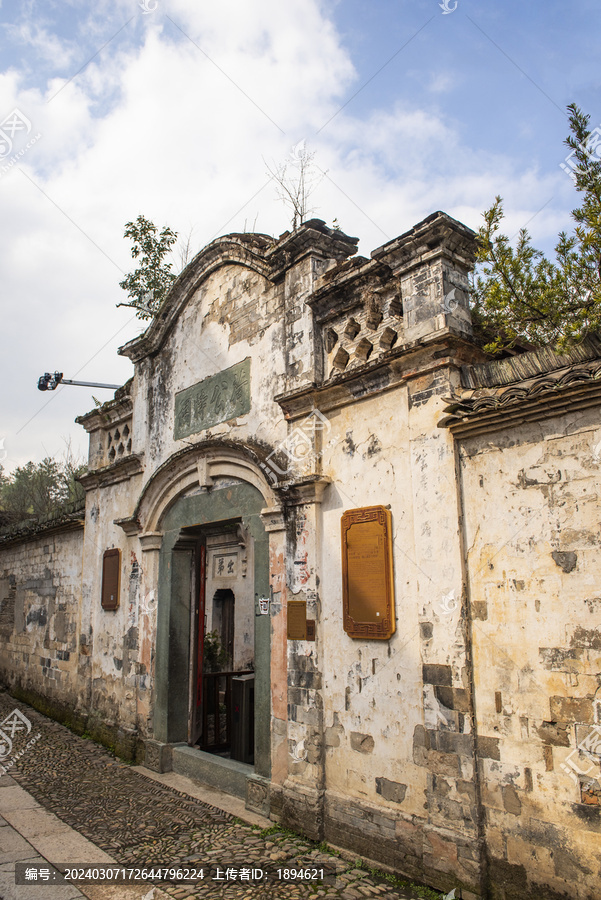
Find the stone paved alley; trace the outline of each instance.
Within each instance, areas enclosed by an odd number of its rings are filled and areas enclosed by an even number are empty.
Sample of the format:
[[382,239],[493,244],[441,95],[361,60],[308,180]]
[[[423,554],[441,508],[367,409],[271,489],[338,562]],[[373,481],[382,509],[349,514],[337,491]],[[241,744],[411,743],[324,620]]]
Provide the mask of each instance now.
[[[41,736],[0,779],[0,900],[73,900],[82,896],[95,900],[155,900],[195,898],[293,898],[316,897],[356,900],[363,898],[438,898],[440,894],[416,885],[391,884],[375,872],[370,872],[352,855],[339,856],[277,827],[270,821],[245,810],[242,802],[172,773],[158,775],[120,761],[101,746],[74,733],[4,693],[0,691],[0,718],[19,708],[32,724],[31,734]],[[334,883],[317,885],[204,881],[196,885],[171,883],[131,885],[15,885],[15,862],[46,864],[119,864],[127,866],[229,866],[233,868],[306,865],[335,867]],[[26,741],[15,741],[13,756]]]

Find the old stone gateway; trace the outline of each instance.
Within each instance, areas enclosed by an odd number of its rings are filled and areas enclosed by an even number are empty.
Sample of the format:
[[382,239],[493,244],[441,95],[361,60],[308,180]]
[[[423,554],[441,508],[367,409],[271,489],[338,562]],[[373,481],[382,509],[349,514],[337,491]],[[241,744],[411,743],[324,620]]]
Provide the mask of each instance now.
[[181,772],[245,798],[247,806],[308,835],[352,850],[462,898],[600,898],[601,635],[599,478],[601,457],[601,340],[591,337],[562,356],[542,350],[493,361],[473,342],[467,283],[475,252],[475,233],[440,211],[364,258],[356,256],[357,241],[315,219],[278,238],[241,233],[214,240],[185,268],[148,330],[119,350],[134,363],[134,377],[109,402],[78,419],[90,437],[85,509],[3,536],[0,545],[0,663],[2,678],[17,697],[91,734],[154,770]]

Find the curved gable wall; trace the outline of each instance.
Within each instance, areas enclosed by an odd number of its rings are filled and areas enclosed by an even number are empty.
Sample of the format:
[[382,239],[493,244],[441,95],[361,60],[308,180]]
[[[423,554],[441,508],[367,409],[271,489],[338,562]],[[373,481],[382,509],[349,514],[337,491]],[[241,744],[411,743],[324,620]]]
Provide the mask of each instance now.
[[[181,306],[159,349],[137,361],[133,390],[133,414],[134,446],[143,447],[145,454],[145,480],[170,456],[198,439],[193,432],[176,441],[174,425],[177,395],[220,373],[226,373],[247,359],[250,372],[248,386],[251,399],[249,414],[225,421],[218,421],[210,427],[211,434],[246,441],[249,435],[269,443],[281,422],[283,440],[285,429],[281,412],[272,398],[284,390],[286,373],[283,328],[284,304],[284,284],[275,285],[258,272],[238,263],[224,263],[204,276],[200,284]],[[209,394],[216,389],[212,382],[208,388]]]
[[254,241],[246,240],[233,236],[218,239],[202,250],[189,264],[175,281],[161,308],[159,315],[152,321],[145,333],[120,348],[119,353],[130,357],[134,363],[148,354],[157,352],[161,347],[167,335],[192,297],[208,276],[228,265],[241,266],[266,279],[270,276],[270,265],[266,262],[263,252],[273,241],[265,236],[256,235]]

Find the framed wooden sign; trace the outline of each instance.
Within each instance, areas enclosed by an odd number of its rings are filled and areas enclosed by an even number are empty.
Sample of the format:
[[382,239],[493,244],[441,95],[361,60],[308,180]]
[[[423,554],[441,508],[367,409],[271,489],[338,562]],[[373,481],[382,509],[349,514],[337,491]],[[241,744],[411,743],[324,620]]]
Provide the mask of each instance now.
[[287,636],[288,640],[306,640],[307,636],[306,601],[288,601],[287,606]]
[[341,522],[342,540],[343,612],[343,626],[349,637],[365,639],[388,639],[396,631],[392,553],[392,527],[390,511],[381,505],[347,511],[343,514]]
[[117,609],[119,605],[120,581],[120,568],[121,554],[119,549],[106,550],[103,556],[101,597],[101,605],[104,610],[113,611]]

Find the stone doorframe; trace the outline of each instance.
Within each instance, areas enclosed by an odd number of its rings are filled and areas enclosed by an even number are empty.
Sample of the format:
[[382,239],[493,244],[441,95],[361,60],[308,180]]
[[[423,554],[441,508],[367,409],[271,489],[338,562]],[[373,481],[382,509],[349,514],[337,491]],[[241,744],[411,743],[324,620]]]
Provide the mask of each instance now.
[[[268,722],[264,753],[258,752],[255,763],[257,778],[254,786],[249,784],[249,797],[256,795],[255,804],[263,807],[268,791],[274,745],[287,740],[272,724],[274,694],[286,695],[286,657],[282,650],[286,644],[284,611],[286,540],[284,516],[279,498],[266,479],[252,449],[225,446],[219,442],[211,441],[198,444],[175,455],[157,470],[143,490],[133,516],[117,521],[127,535],[138,537],[142,553],[143,582],[141,586],[144,596],[154,591],[157,598],[155,640],[169,634],[169,609],[162,604],[159,586],[160,563],[166,517],[177,502],[195,490],[209,495],[221,478],[254,488],[263,498],[264,506],[254,513],[262,523],[267,553],[265,585],[255,583],[255,591],[270,599],[269,623],[269,644],[266,664],[269,676],[264,699]],[[146,765],[158,771],[169,770],[172,740],[166,715],[168,672],[163,670],[166,661],[155,652],[152,676],[153,739],[146,741]],[[277,651],[271,655],[271,646]]]

